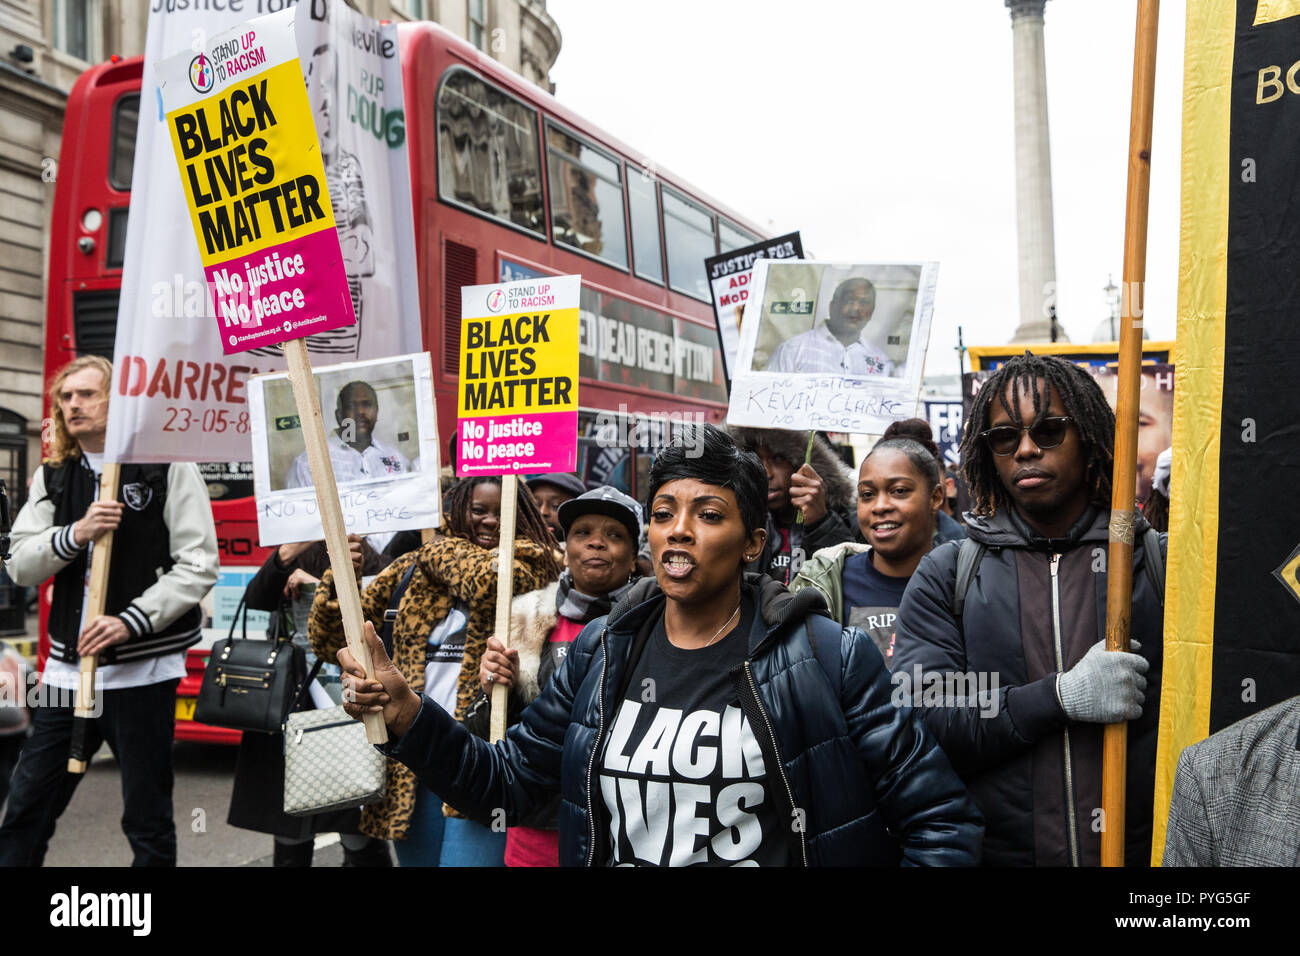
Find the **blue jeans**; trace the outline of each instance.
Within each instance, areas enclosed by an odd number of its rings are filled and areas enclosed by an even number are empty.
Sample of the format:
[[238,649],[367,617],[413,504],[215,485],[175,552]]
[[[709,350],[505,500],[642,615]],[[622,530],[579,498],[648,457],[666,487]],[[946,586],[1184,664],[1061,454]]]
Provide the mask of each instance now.
[[417,784],[416,802],[406,839],[392,841],[399,867],[439,867],[444,837],[444,818],[442,810],[442,801],[422,785]]
[[445,825],[440,865],[444,867],[504,867],[504,857],[506,842],[506,831],[496,832],[490,828],[463,818],[449,817],[445,821]]
[[[133,850],[133,866],[176,866],[177,846],[172,804],[173,782],[172,750],[177,679],[145,686],[100,692],[103,704],[102,716],[87,725],[87,755],[93,755],[105,740],[119,762],[124,809],[120,824]],[[33,708],[31,732],[10,781],[9,800],[0,833],[0,866],[41,866],[58,819],[85,775],[67,772],[73,721],[73,707],[45,706]]]

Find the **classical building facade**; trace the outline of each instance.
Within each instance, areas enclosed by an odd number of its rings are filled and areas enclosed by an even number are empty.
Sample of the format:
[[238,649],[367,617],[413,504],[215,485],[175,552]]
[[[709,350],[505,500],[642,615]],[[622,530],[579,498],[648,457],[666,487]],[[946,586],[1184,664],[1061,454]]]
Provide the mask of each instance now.
[[[40,456],[46,269],[50,223],[66,100],[79,73],[112,55],[135,56],[144,52],[148,10],[160,0],[0,0],[0,477],[21,502],[28,478]],[[349,4],[374,18],[393,20],[433,19],[542,88],[554,92],[549,72],[560,51],[561,32],[546,11],[544,0],[348,0]]]

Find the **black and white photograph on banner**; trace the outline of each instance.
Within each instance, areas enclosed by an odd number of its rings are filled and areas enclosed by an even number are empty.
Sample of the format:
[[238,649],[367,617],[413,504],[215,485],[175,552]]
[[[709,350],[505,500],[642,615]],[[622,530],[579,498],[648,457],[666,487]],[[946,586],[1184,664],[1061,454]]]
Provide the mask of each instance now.
[[817,429],[879,434],[891,420],[914,415],[928,338],[938,266],[935,262],[907,263],[845,264],[798,260],[758,260],[754,265],[727,421],[742,425]]
[[[429,354],[419,354],[319,367],[314,373],[329,452],[343,507],[347,531],[385,540],[398,531],[437,527],[439,516],[438,447]],[[253,377],[249,383],[254,479],[260,540],[263,546],[321,538],[322,533],[301,425],[288,376],[278,374]]]

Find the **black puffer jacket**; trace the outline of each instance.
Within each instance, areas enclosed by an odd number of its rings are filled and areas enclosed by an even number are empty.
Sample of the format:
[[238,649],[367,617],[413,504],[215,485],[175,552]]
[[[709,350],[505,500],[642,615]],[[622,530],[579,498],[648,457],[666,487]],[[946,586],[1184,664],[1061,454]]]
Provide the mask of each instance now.
[[[1064,539],[1042,539],[1006,511],[987,518],[967,515],[967,535],[988,547],[967,592],[960,623],[951,613],[960,543],[943,544],[924,557],[911,579],[898,612],[894,678],[907,681],[919,703],[925,703],[927,722],[975,799],[986,820],[984,862],[993,865],[1095,865],[1099,863],[1102,725],[1068,722],[1056,695],[1056,673],[1071,669],[1105,633],[1106,571],[1109,511],[1090,509]],[[1144,522],[1139,515],[1135,541],[1131,632],[1151,665],[1142,716],[1128,725],[1126,864],[1149,865],[1156,738],[1162,661],[1162,604],[1145,569]],[[937,682],[950,674],[963,680],[945,685],[958,691],[945,704]],[[982,701],[969,699],[971,677],[989,693]],[[1053,554],[1057,556],[1055,589],[1052,580]]]
[[[805,821],[790,832],[790,861],[809,866],[881,864],[897,860],[897,850],[886,827],[901,843],[905,865],[966,865],[978,862],[982,827],[975,807],[917,713],[893,705],[887,670],[871,640],[858,629],[842,629],[824,615],[820,596],[811,590],[797,596],[767,579],[747,575],[746,584],[760,609],[750,633],[748,661],[733,673],[743,709],[763,750],[766,765],[782,771],[768,782],[786,817]],[[633,668],[666,601],[652,579],[639,584],[611,613],[584,628],[552,682],[495,747],[475,737],[427,698],[407,735],[382,750],[411,767],[430,789],[471,818],[487,821],[495,808],[504,808],[510,824],[558,790],[563,795],[559,821],[561,865],[601,865],[607,860],[609,821],[594,782],[594,765],[614,715],[617,690]],[[811,639],[829,642],[815,655]],[[825,669],[836,667],[837,683]]]

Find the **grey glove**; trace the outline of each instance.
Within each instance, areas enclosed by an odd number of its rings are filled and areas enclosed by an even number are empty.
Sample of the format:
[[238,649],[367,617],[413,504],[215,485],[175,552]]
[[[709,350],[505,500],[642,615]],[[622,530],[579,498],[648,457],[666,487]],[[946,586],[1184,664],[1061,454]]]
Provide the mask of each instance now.
[[[1149,668],[1149,662],[1137,653],[1108,652],[1103,641],[1098,641],[1072,669],[1058,675],[1056,687],[1058,700],[1067,717],[1072,721],[1106,724],[1136,719],[1141,715],[1147,681],[1144,675]],[[1140,643],[1135,640],[1130,643],[1134,650],[1140,649]]]

